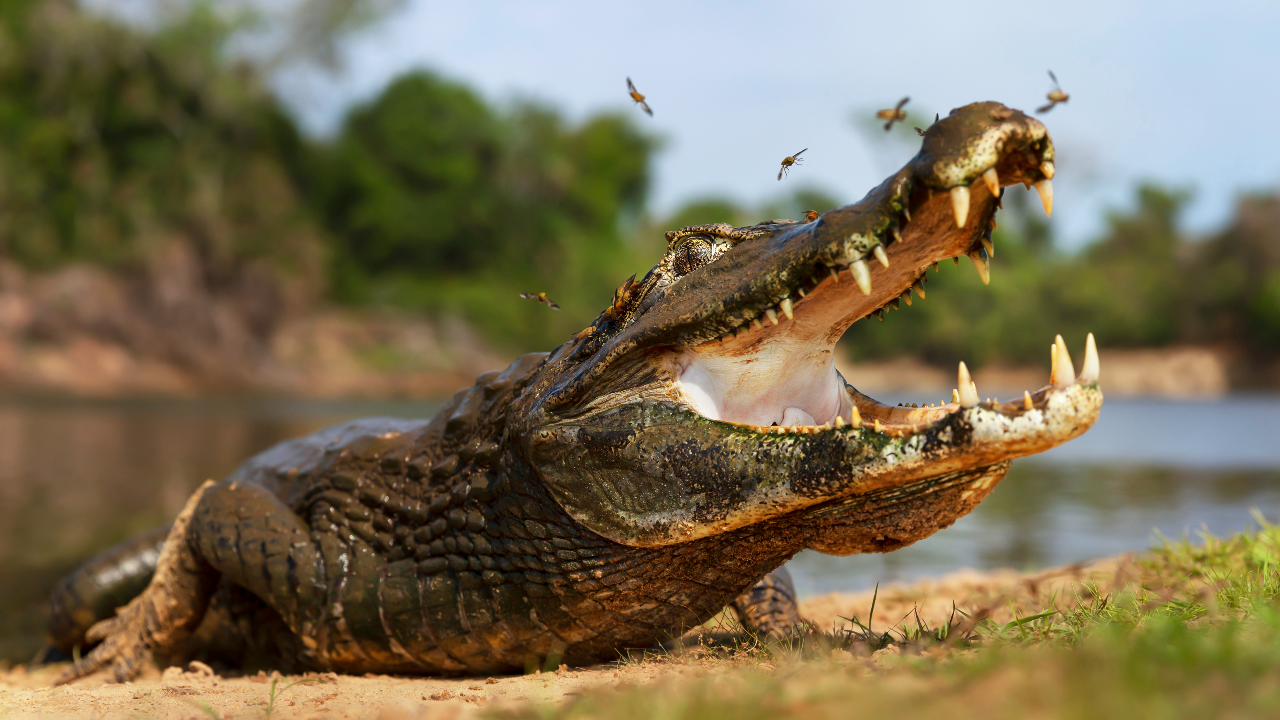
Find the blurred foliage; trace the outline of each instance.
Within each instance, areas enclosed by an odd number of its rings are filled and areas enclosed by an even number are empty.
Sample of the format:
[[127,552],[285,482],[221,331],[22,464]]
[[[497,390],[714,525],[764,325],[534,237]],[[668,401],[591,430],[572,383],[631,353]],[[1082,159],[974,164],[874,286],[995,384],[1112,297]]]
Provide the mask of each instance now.
[[[464,314],[493,337],[503,337],[511,346],[536,347],[565,340],[593,318],[625,276],[642,268],[633,249],[624,242],[625,220],[640,216],[649,182],[649,159],[656,143],[619,116],[601,114],[573,127],[548,108],[522,103],[504,114],[493,109],[467,87],[419,71],[396,80],[374,101],[353,111],[337,140],[318,150],[307,184],[317,214],[322,217],[333,238],[332,286],[337,299],[350,303],[375,303]],[[546,292],[566,310],[560,314],[517,298],[519,291]]]
[[[148,29],[133,28],[84,12],[68,0],[16,0],[0,5],[0,254],[34,270],[84,261],[124,271],[142,267],[169,242],[196,247],[210,278],[233,278],[248,265],[261,266],[335,302],[466,318],[505,352],[546,349],[568,338],[592,319],[627,275],[647,270],[662,254],[664,230],[709,222],[744,224],[829,210],[840,202],[811,187],[755,208],[715,197],[696,199],[659,219],[646,214],[645,203],[658,139],[639,130],[634,115],[597,114],[575,123],[534,102],[494,105],[465,85],[422,70],[401,77],[368,103],[352,109],[336,138],[304,139],[263,80],[275,62],[244,49],[244,34],[262,31],[240,12],[254,3],[177,2],[182,12]],[[1030,193],[1015,187],[1007,191],[989,287],[982,287],[967,260],[929,276],[929,300],[851,328],[844,345],[856,359],[917,355],[936,363],[1043,363],[1046,347],[1057,331],[1077,341],[1090,330],[1108,347],[1202,343],[1273,356],[1280,347],[1280,196],[1244,197],[1229,228],[1208,239],[1190,239],[1178,223],[1187,194],[1149,185],[1138,188],[1133,209],[1111,214],[1104,236],[1079,254],[1062,253]],[[277,40],[316,45],[321,56],[331,57],[333,39],[396,5],[395,0],[295,0]],[[889,134],[908,155],[923,109]],[[517,298],[521,291],[546,292],[565,309],[559,312]],[[882,144],[885,134],[868,110],[856,126]]]
[[248,264],[264,264],[305,284],[320,279],[324,247],[293,179],[305,147],[292,122],[248,65],[229,62],[221,51],[228,28],[209,12],[195,12],[149,37],[81,12],[72,4],[55,0],[10,0],[0,12],[0,253],[23,265],[41,270],[79,261],[126,269],[141,266],[171,241],[192,244],[212,275],[230,280]]

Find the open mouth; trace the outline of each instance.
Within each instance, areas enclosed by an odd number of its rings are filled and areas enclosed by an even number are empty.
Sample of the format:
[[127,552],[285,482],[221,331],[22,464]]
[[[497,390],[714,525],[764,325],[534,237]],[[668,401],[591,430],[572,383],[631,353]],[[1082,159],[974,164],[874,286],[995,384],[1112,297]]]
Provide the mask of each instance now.
[[[844,381],[834,366],[836,342],[852,324],[926,298],[929,269],[943,261],[968,257],[986,284],[990,282],[989,261],[995,250],[991,236],[1004,184],[1022,183],[1037,189],[1047,214],[1052,212],[1053,147],[1037,122],[1015,150],[1010,139],[990,157],[985,167],[969,162],[965,173],[977,181],[941,189],[929,183],[899,181],[897,202],[880,202],[883,216],[868,224],[866,214],[837,209],[813,223],[808,238],[836,236],[836,241],[812,242],[809,256],[789,261],[773,297],[735,305],[730,313],[707,322],[719,332],[714,339],[683,345],[678,351],[676,388],[686,405],[707,419],[743,426],[761,433],[815,433],[865,425],[894,436],[917,432],[975,405],[1012,417],[1046,407],[1052,393],[1080,381],[1095,382],[1100,366],[1092,335],[1087,339],[1082,370],[1078,378],[1062,337],[1054,339],[1051,352],[1053,371],[1048,385],[1008,401],[981,399],[962,361],[950,399],[922,406],[890,406],[863,394]],[[861,229],[844,240],[840,222],[849,223],[851,215]],[[807,239],[794,232],[798,244]]]

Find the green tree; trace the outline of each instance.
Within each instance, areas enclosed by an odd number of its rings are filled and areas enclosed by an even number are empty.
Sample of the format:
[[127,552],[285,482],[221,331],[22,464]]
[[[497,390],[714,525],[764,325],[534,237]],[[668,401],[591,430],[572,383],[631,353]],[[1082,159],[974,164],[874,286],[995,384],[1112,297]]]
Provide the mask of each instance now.
[[[650,157],[655,144],[621,117],[602,114],[572,127],[550,109],[521,103],[504,113],[492,109],[466,87],[424,71],[397,78],[378,98],[351,113],[339,137],[321,156],[310,184],[313,203],[336,243],[331,275],[338,299],[353,303],[380,303],[428,312],[461,314],[512,349],[547,345],[579,330],[607,303],[615,287],[637,264],[634,249],[623,241],[628,219],[639,217],[648,187]],[[557,315],[518,299],[520,291],[548,292],[565,310]]]

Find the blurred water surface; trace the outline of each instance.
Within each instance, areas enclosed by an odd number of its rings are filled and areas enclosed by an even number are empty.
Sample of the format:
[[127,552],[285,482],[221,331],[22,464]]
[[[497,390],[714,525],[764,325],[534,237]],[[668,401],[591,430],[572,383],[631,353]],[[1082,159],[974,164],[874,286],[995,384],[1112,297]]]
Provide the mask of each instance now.
[[[802,594],[867,588],[879,582],[945,573],[959,568],[1046,567],[1149,547],[1157,530],[1172,537],[1202,529],[1224,535],[1248,526],[1252,507],[1274,520],[1280,513],[1280,396],[1242,396],[1216,402],[1108,400],[1098,425],[1082,438],[1036,458],[1015,462],[1011,472],[975,512],[925,541],[892,554],[838,558],[805,551],[789,564]],[[348,402],[284,400],[141,400],[111,401],[0,399],[0,660],[28,660],[40,644],[45,599],[58,577],[82,560],[132,534],[170,520],[200,481],[224,476],[247,457],[275,443],[334,423],[365,416],[430,417],[438,402]]]

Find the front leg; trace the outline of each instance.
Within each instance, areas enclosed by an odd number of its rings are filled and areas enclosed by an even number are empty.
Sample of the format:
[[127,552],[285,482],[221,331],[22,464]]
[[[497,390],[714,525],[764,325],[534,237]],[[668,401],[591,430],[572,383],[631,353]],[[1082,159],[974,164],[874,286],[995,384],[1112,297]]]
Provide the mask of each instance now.
[[242,482],[215,483],[208,481],[192,496],[175,522],[161,552],[154,577],[144,592],[119,611],[117,616],[94,625],[85,636],[88,641],[102,643],[57,679],[61,684],[111,666],[116,681],[129,680],[157,657],[181,655],[190,649],[187,642],[200,625],[219,580],[225,580],[260,597],[306,644],[326,603],[323,560],[317,547],[312,544],[308,526],[276,497],[260,487]]
[[794,635],[802,629],[804,622],[799,612],[794,585],[788,571],[784,568],[779,568],[768,575],[733,601],[732,607],[743,625],[750,632],[767,639],[781,639]]
[[136,676],[157,654],[178,648],[194,631],[203,617],[218,574],[192,545],[192,521],[199,503],[214,484],[211,480],[205,482],[188,501],[174,523],[161,551],[154,576],[146,589],[121,609],[115,617],[96,623],[86,632],[86,641],[101,643],[58,677],[56,684],[63,684],[110,666],[116,682],[123,682]]

